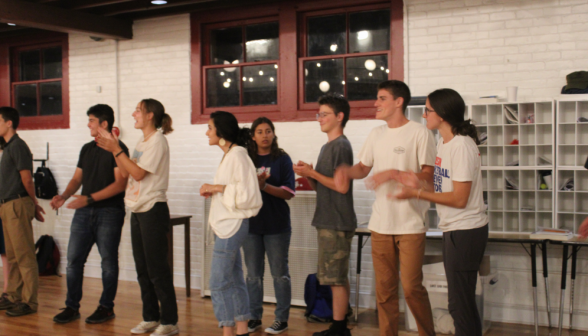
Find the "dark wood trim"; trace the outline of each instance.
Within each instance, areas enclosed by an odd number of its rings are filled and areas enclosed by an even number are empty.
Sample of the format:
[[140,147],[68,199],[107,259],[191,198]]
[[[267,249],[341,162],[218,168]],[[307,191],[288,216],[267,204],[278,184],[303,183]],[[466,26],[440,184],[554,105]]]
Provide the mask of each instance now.
[[19,25],[67,33],[76,32],[84,33],[99,37],[117,39],[132,39],[132,22],[113,18],[99,16],[83,12],[70,10],[42,4],[22,1],[6,0],[0,0],[0,8],[2,8],[2,20],[6,22],[13,22]]
[[[206,11],[191,14],[191,46],[192,120],[193,124],[208,122],[210,111],[204,107],[204,94],[203,61],[207,54],[203,54],[205,48],[202,31],[213,24],[217,27],[226,26],[238,21],[261,19],[278,15],[280,34],[280,53],[278,77],[278,105],[271,105],[276,111],[270,111],[264,106],[262,111],[257,107],[227,107],[219,108],[234,113],[240,122],[250,122],[262,115],[276,121],[295,121],[316,120],[317,103],[304,103],[300,100],[304,91],[301,60],[343,58],[386,54],[388,57],[389,79],[404,80],[403,0],[339,0],[335,6],[331,1],[312,1],[286,1],[276,4],[256,5]],[[331,55],[322,57],[304,57],[305,43],[305,21],[302,17],[334,12],[343,13],[383,8],[391,8],[391,50],[358,54]],[[374,100],[350,102],[351,110],[351,119],[373,119],[375,114]],[[227,65],[218,65],[219,68]]]

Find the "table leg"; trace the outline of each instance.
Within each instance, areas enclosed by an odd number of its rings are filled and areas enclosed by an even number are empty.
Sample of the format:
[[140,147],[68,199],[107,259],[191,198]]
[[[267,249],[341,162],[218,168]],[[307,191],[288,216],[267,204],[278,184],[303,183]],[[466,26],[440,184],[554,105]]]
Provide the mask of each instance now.
[[564,302],[566,285],[567,265],[568,245],[563,244],[563,248],[562,267],[561,280],[561,284],[560,303],[559,318],[558,335],[561,336],[562,334],[563,320],[563,316]]
[[545,286],[546,304],[547,311],[548,323],[549,328],[552,328],[551,321],[551,309],[549,291],[548,276],[547,253],[547,241],[543,241],[542,244],[542,250],[543,272]]
[[355,311],[354,313],[355,321],[358,322],[358,317],[359,295],[360,282],[361,264],[361,259],[363,244],[363,235],[359,234],[358,236],[357,253],[356,278],[356,282],[355,301]]
[[571,284],[570,293],[570,313],[569,326],[569,330],[572,330],[573,322],[573,310],[575,286],[576,271],[577,255],[578,247],[573,245],[572,250],[572,255],[571,276],[571,281],[570,286]]
[[172,278],[173,276],[173,226],[170,221],[169,230],[167,235],[168,245],[168,263],[172,273]]
[[191,276],[191,271],[190,256],[191,252],[190,243],[190,220],[191,219],[187,218],[184,224],[185,228],[184,237],[185,235],[185,242],[184,246],[185,250],[185,274],[186,290],[186,294],[189,298],[191,294],[191,288],[190,284]]
[[533,297],[534,313],[535,336],[539,336],[538,325],[538,309],[537,286],[537,276],[536,271],[537,273],[536,264],[536,243],[531,243],[530,246],[531,246],[532,276]]

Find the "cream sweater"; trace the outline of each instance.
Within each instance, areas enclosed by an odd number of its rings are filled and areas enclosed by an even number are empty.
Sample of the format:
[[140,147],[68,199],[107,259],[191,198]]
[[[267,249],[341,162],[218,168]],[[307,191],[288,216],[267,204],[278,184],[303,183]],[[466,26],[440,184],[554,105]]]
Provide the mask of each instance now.
[[257,177],[256,170],[253,163],[249,157],[246,149],[240,146],[237,146],[230,149],[221,162],[214,177],[214,184],[226,186],[224,193],[215,193],[212,197],[209,218],[208,222],[217,236],[222,239],[227,239],[234,235],[239,229],[243,219],[252,217],[257,215],[262,205],[262,200]]

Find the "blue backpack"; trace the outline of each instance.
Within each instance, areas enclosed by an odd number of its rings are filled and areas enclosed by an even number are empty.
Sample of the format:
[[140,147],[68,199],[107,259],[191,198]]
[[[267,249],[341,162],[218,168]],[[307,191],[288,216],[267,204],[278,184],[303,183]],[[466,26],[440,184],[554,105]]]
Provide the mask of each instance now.
[[318,280],[316,274],[309,274],[306,280],[305,285],[304,298],[307,306],[305,316],[308,322],[320,322],[327,323],[332,322],[333,318],[332,301],[332,292],[330,286],[320,285]]

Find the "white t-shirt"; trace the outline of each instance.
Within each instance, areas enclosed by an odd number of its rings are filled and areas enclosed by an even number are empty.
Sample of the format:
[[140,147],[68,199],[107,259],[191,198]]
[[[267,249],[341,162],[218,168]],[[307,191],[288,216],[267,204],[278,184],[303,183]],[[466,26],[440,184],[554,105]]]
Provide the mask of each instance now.
[[131,176],[129,176],[125,197],[125,204],[130,208],[132,212],[138,213],[147,212],[158,202],[167,202],[166,192],[168,187],[170,164],[170,160],[168,143],[166,138],[160,131],[156,131],[147,141],[143,141],[143,135],[140,139],[133,152],[131,158],[140,168],[144,169],[147,173],[141,181],[137,181]]
[[[423,125],[410,120],[407,124],[397,128],[390,128],[384,125],[374,128],[369,135],[359,155],[359,160],[365,165],[372,168],[374,174],[384,171],[394,169],[401,171],[412,171],[419,173],[423,165],[433,166],[435,159],[435,143],[433,134]],[[431,203],[414,199],[406,200],[388,199],[387,195],[394,192],[391,187],[395,182],[390,181],[376,189],[376,195],[368,228],[378,233],[391,235],[424,233],[426,229],[424,224],[425,214]]]
[[255,166],[249,157],[246,149],[240,146],[234,146],[225,155],[218,168],[214,178],[214,184],[226,186],[223,193],[216,193],[212,196],[208,222],[216,235],[222,239],[227,239],[234,235],[239,229],[243,219],[253,217],[257,215],[263,204]]
[[436,193],[449,192],[453,191],[453,181],[460,182],[472,182],[471,190],[467,204],[464,209],[460,209],[439,204],[437,206],[437,210],[440,220],[438,227],[444,231],[466,230],[482,227],[488,223],[488,219],[485,212],[486,208],[483,199],[483,191],[481,169],[481,160],[479,150],[473,139],[468,136],[457,135],[445,145],[441,139],[437,146],[437,156],[435,164],[434,187]]

